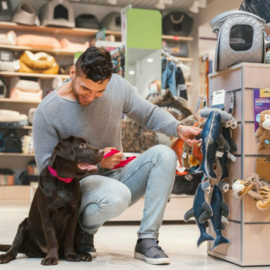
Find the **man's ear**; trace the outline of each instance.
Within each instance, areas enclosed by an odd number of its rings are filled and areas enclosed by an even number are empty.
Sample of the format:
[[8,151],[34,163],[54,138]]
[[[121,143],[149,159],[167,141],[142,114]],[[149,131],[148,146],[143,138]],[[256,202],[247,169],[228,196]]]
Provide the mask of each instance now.
[[54,150],[52,158],[52,163],[53,163],[56,157],[57,156],[58,156],[67,160],[74,160],[75,158],[75,153],[73,148],[72,145],[73,136],[70,136],[70,137],[63,139],[58,143]]

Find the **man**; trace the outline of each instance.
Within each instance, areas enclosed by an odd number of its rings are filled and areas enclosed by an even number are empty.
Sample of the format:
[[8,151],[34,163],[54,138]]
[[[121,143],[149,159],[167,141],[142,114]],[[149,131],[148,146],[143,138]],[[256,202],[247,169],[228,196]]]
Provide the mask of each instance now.
[[[34,143],[37,165],[40,170],[47,166],[51,154],[55,146],[60,139],[71,135],[82,137],[90,142],[92,146],[102,149],[107,153],[114,147],[122,152],[121,137],[121,116],[122,112],[135,121],[146,128],[164,133],[169,136],[179,136],[193,146],[197,141],[193,139],[201,131],[196,128],[183,126],[170,114],[145,100],[135,92],[130,84],[124,79],[112,73],[112,64],[110,54],[104,49],[92,47],[82,54],[70,71],[71,80],[48,95],[40,104],[35,114],[33,127]],[[105,222],[119,215],[126,209],[145,195],[145,206],[143,216],[138,234],[138,239],[135,249],[135,258],[143,259],[152,264],[166,264],[170,262],[168,257],[158,244],[158,233],[162,222],[165,209],[175,179],[176,155],[169,147],[158,145],[150,149],[131,162],[122,169],[112,170],[121,160],[125,154],[121,152],[105,159],[98,165],[99,171],[94,175],[88,176],[80,181],[82,193],[81,206],[79,212],[79,221],[82,228],[81,238],[81,249],[96,256],[93,240],[93,236]]]

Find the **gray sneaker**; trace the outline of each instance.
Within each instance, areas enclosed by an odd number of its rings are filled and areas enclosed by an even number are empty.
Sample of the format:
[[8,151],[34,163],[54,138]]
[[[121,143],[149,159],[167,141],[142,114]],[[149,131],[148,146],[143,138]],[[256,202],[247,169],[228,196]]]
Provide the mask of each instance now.
[[161,264],[170,264],[170,260],[169,258],[161,248],[158,244],[158,240],[156,239],[138,239],[135,249],[135,258],[143,260],[150,264],[156,264],[154,265]]

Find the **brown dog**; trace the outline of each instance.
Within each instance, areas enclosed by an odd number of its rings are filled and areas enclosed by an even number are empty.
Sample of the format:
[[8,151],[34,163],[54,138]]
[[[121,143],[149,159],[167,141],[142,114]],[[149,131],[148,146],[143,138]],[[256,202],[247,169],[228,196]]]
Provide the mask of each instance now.
[[7,253],[0,256],[0,264],[7,263],[15,259],[18,253],[23,253],[30,257],[37,257],[44,258],[41,263],[43,265],[54,265],[58,264],[58,256],[63,257],[68,261],[76,262],[81,261],[92,261],[91,254],[80,252],[78,244],[74,246],[75,231],[79,234],[78,211],[80,205],[81,195],[79,180],[88,174],[96,172],[97,168],[94,164],[99,163],[103,157],[103,151],[92,147],[84,139],[72,136],[69,137],[61,140],[56,146],[54,150],[49,163],[51,168],[47,167],[40,173],[38,189],[35,194],[28,217],[20,224],[15,238],[12,245],[0,245],[0,251],[7,251]]

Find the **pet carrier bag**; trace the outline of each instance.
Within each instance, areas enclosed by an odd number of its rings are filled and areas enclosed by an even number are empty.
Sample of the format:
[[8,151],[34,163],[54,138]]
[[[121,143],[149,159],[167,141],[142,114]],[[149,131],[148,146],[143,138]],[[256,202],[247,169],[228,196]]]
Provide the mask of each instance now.
[[215,71],[219,71],[236,64],[243,62],[260,63],[264,63],[265,54],[264,30],[263,25],[265,21],[257,16],[247,12],[234,10],[225,12],[217,16],[209,22],[218,38],[215,55]]
[[82,14],[78,16],[77,16],[75,21],[76,23],[76,27],[80,28],[95,29],[101,29],[100,24],[98,20],[94,15],[90,14]]
[[163,33],[164,35],[183,36],[189,36],[191,32],[193,24],[193,19],[185,13],[183,12],[172,12],[163,17],[162,22]]
[[107,29],[105,30],[117,31],[121,31],[121,14],[118,12],[113,12],[111,13],[110,13],[104,17],[101,23],[103,28],[104,27]]
[[47,26],[49,25],[54,26],[66,27],[71,28],[75,27],[74,10],[73,6],[72,5],[69,1],[65,0],[53,0],[48,3],[42,6],[40,10],[40,14],[41,24]]
[[39,22],[36,11],[33,7],[29,2],[21,2],[18,6],[14,13],[12,20],[13,22],[24,25],[39,25]]

